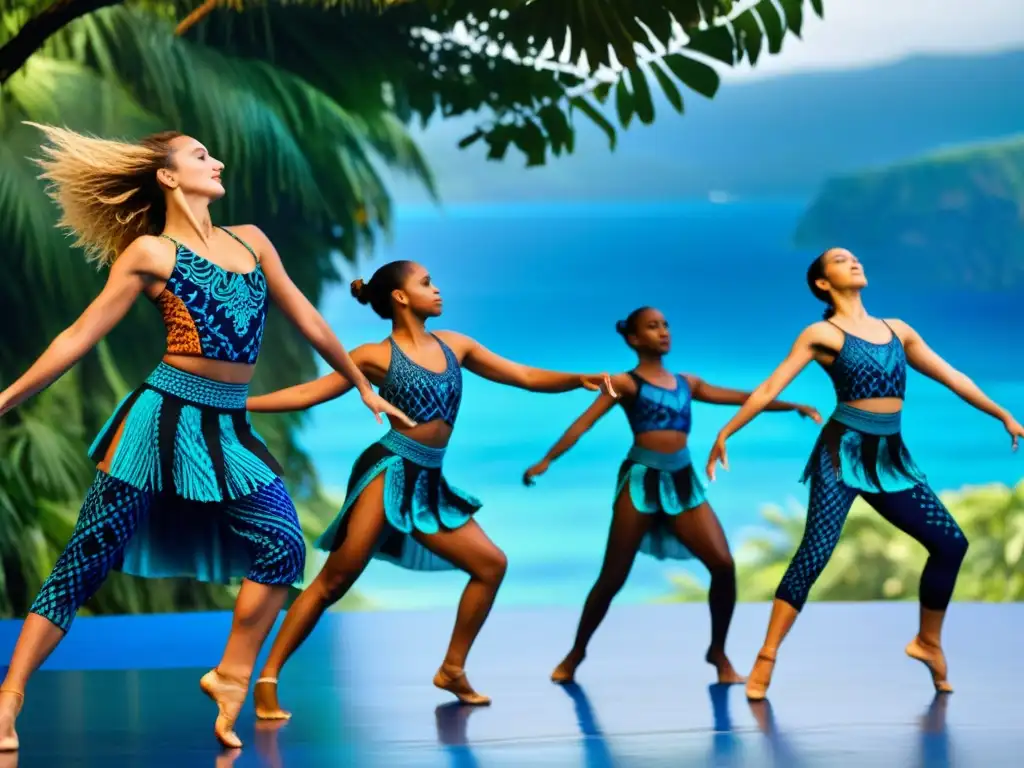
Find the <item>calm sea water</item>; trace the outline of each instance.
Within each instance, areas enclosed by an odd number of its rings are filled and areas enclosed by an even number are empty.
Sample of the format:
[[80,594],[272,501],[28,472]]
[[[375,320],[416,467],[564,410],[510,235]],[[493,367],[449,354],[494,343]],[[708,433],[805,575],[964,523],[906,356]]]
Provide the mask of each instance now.
[[[821,308],[804,286],[804,272],[812,254],[794,249],[790,240],[804,201],[762,201],[718,205],[702,202],[651,204],[568,204],[399,210],[395,240],[360,271],[366,279],[385,259],[410,258],[427,265],[446,298],[446,311],[435,327],[465,332],[502,356],[533,365],[578,372],[626,371],[636,360],[614,331],[615,322],[637,306],[648,304],[662,308],[674,329],[670,366],[722,385],[750,390],[766,377],[782,358],[801,328],[820,317]],[[521,486],[520,475],[594,399],[590,392],[539,396],[467,376],[462,409],[446,461],[448,480],[485,501],[477,520],[510,557],[509,573],[498,601],[507,604],[579,604],[599,569],[606,538],[615,473],[631,441],[623,413],[614,409],[531,490]],[[861,253],[871,284],[864,298],[871,313],[910,321],[942,356],[974,378],[993,398],[1024,415],[1024,362],[1020,357],[1021,295],[968,293],[930,283],[928,263],[907,264],[892,255]],[[1013,455],[1001,426],[935,384],[911,372],[904,433],[917,460],[938,490],[991,482],[1015,482],[1024,475],[1024,454]],[[745,537],[757,532],[764,505],[804,504],[806,492],[797,481],[816,434],[815,425],[792,414],[765,414],[731,441],[731,470],[710,487],[710,498],[735,549]],[[316,408],[302,438],[327,485],[343,488],[356,455],[384,431],[352,396]],[[419,607],[452,604],[466,579],[460,574],[416,574],[374,562],[357,588],[382,607]],[[340,288],[327,294],[321,308],[348,347],[387,336],[389,327]],[[667,571],[685,569],[703,579],[699,565],[662,564],[641,556],[620,599],[643,601],[668,592]],[[690,446],[701,467],[718,428],[731,416],[733,408],[696,405]],[[829,413],[835,402],[825,373],[811,366],[783,394]]]

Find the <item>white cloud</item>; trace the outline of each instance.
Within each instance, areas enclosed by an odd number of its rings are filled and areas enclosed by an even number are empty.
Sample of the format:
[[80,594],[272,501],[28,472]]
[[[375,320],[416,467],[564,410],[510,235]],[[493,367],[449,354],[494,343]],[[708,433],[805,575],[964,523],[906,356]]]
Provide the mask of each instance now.
[[824,20],[812,14],[805,18],[802,40],[788,35],[782,52],[775,56],[762,58],[754,69],[746,66],[723,75],[737,79],[748,79],[801,71],[856,68],[889,62],[917,54],[936,53],[975,53],[1024,47],[1024,0],[852,0],[824,0]]

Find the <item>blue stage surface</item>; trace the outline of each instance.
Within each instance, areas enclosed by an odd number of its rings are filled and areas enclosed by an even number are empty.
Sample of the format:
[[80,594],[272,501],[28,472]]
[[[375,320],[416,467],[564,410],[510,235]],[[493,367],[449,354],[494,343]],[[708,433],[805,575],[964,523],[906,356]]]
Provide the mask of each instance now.
[[[198,677],[217,661],[231,618],[226,614],[78,619],[65,643],[31,684],[20,721],[21,758],[0,758],[0,767],[119,768],[378,766],[512,767],[543,766],[829,766],[998,768],[1023,764],[1024,736],[1020,691],[1024,681],[1024,605],[952,605],[944,642],[956,694],[936,699],[926,669],[903,656],[903,647],[915,633],[917,606],[908,602],[871,604],[810,604],[783,649],[768,704],[748,705],[742,689],[712,686],[712,669],[702,661],[709,629],[705,607],[697,605],[614,606],[572,688],[552,685],[547,676],[570,644],[577,616],[575,610],[496,610],[470,658],[469,679],[494,699],[493,707],[472,710],[456,705],[430,682],[445,648],[455,611],[330,614],[294,659],[281,681],[281,702],[295,713],[292,722],[265,727],[255,722],[250,702],[244,710],[237,729],[246,746],[240,751],[222,754],[211,735],[215,708],[198,690]],[[764,634],[768,605],[740,605],[728,649],[738,669],[749,669]],[[8,658],[20,623],[0,622],[0,651]]]

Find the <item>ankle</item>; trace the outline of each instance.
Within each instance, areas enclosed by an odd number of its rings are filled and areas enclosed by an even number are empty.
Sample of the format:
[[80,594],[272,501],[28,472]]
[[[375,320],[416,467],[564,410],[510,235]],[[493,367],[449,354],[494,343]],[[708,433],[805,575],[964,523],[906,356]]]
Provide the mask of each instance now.
[[929,633],[923,633],[919,632],[915,638],[917,643],[929,649],[937,650],[941,650],[941,638],[940,638]]
[[244,688],[248,688],[252,672],[242,669],[235,668],[222,664],[217,666],[214,670],[216,674],[223,682],[239,686]]

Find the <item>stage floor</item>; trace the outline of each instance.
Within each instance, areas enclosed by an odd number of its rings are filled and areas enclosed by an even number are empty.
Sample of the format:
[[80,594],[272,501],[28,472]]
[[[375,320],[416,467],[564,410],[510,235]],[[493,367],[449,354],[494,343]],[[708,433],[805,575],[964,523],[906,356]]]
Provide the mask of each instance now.
[[[711,669],[702,660],[708,635],[706,608],[696,605],[614,606],[572,688],[552,685],[547,676],[570,642],[577,617],[575,609],[495,610],[469,661],[470,680],[495,701],[488,709],[461,708],[429,684],[447,643],[454,612],[331,613],[298,654],[282,680],[281,699],[295,714],[287,725],[263,728],[247,704],[237,727],[245,748],[222,754],[211,735],[215,707],[198,690],[198,677],[216,662],[231,619],[226,613],[79,619],[68,638],[31,685],[20,722],[21,757],[0,758],[0,768],[190,768],[200,766],[247,768],[489,766],[829,766],[998,768],[1023,764],[1024,719],[1018,695],[1024,680],[1024,605],[953,605],[944,641],[956,694],[935,699],[926,669],[902,655],[914,632],[917,608],[911,603],[879,604],[810,604],[783,649],[768,705],[748,705],[741,688],[711,686]],[[739,606],[728,648],[737,668],[748,669],[763,637],[769,606],[753,604]],[[8,658],[20,623],[0,621],[0,653]]]

